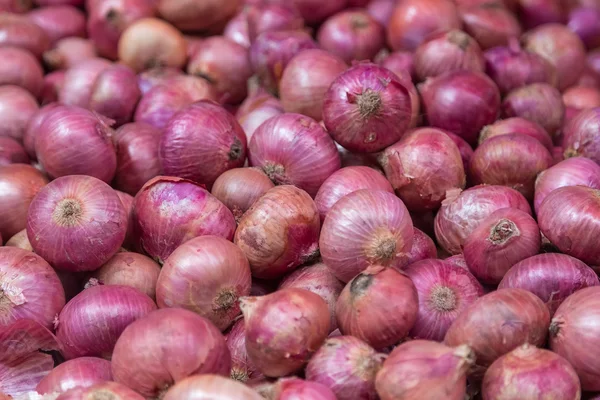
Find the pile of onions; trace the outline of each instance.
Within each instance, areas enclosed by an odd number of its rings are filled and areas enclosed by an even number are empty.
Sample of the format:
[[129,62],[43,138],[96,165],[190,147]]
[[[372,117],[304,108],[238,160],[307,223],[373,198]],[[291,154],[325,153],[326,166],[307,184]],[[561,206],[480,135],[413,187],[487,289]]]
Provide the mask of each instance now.
[[111,367],[110,361],[104,359],[92,357],[82,357],[66,361],[55,368],[39,382],[35,390],[41,394],[61,393],[77,387],[88,387],[101,382],[112,380]]
[[318,246],[320,222],[318,211],[314,202],[306,192],[294,186],[286,185],[274,187],[267,192],[255,202],[253,206],[243,215],[235,232],[234,242],[241,248],[249,261],[253,277],[264,279],[272,279],[280,277],[308,261],[315,260],[319,253]]
[[117,64],[108,68],[99,74],[93,86],[89,103],[89,108],[94,111],[114,120],[118,126],[131,121],[135,108],[141,96],[135,72],[127,66]]
[[246,19],[246,29],[249,41],[252,43],[262,34],[268,32],[301,30],[304,26],[304,22],[296,7],[292,4],[287,4],[284,2],[265,0],[258,0],[253,2],[246,10],[242,10],[241,14],[244,14]]
[[544,128],[535,122],[519,117],[514,117],[496,121],[496,122],[483,128],[479,137],[479,145],[496,136],[512,134],[517,134],[531,137],[537,140],[549,150],[547,151],[553,151],[554,146],[550,135]]
[[540,206],[537,214],[540,229],[544,236],[562,252],[577,258],[590,265],[600,265],[600,249],[597,245],[596,237],[600,234],[600,219],[596,216],[600,214],[599,190],[583,186],[566,186],[554,190],[548,194]]
[[448,190],[465,188],[466,179],[463,161],[459,150],[452,139],[442,130],[430,128],[421,128],[413,131],[391,146],[385,149],[379,159],[386,176],[401,199],[409,210],[413,212],[422,212],[439,208]]
[[236,113],[236,117],[243,129],[246,135],[248,143],[250,142],[251,138],[258,127],[269,118],[282,114],[284,111],[283,107],[280,101],[263,90],[257,90],[256,93],[251,93],[240,106]]
[[319,242],[320,249],[323,260],[338,279],[347,282],[371,265],[380,265],[388,267],[401,268],[408,263],[408,255],[413,245],[413,226],[408,211],[402,201],[392,193],[386,191],[362,189],[345,196],[332,207],[324,221]]
[[449,327],[461,312],[484,294],[482,286],[472,274],[465,269],[458,268],[451,264],[442,260],[429,259],[411,264],[406,270],[406,274],[412,281],[418,294],[419,306],[416,320],[410,332],[411,337],[438,341],[442,341]]
[[65,105],[77,106],[85,108],[89,107],[90,100],[94,84],[101,73],[113,65],[108,61],[101,58],[91,58],[80,62],[68,69],[65,74],[65,79],[59,91],[59,102]]
[[233,325],[229,331],[225,336],[226,343],[231,355],[232,364],[230,378],[243,383],[251,384],[263,381],[265,377],[257,368],[248,356],[245,344],[245,324],[243,318],[239,318]]
[[330,319],[327,304],[320,296],[304,289],[292,288],[286,288],[264,296],[242,298],[240,302],[245,321],[246,349],[251,360],[264,375],[271,377],[286,376],[302,368],[325,340],[330,330]]
[[418,97],[411,82],[400,78],[390,71],[377,65],[368,63],[359,63],[336,78],[327,92],[323,105],[323,120],[327,129],[335,141],[350,151],[361,152],[377,152],[399,140],[406,131],[416,125],[419,111]]
[[[341,162],[335,143],[322,126],[311,118],[303,115],[291,113],[286,113],[270,119],[256,129],[249,144],[249,161],[252,166],[260,168],[275,184],[294,185],[308,192],[311,196],[315,196],[323,182],[332,174],[340,168]],[[203,142],[206,136],[205,127],[201,130]],[[191,123],[196,124],[197,118]]]
[[60,39],[68,37],[85,37],[86,33],[86,21],[84,13],[75,7],[68,5],[57,5],[55,6],[42,7],[33,10],[27,14],[28,19],[40,27],[46,34],[51,43],[55,42]]
[[197,236],[214,235],[232,239],[236,224],[232,214],[223,204],[200,185],[188,180],[172,177],[160,176],[149,180],[135,196],[131,218],[136,244],[155,260],[162,264],[171,253],[183,243]]
[[9,13],[3,13],[0,17],[0,45],[3,47],[18,47],[28,51],[39,57],[48,49],[50,42],[46,32],[27,17]]
[[473,351],[467,346],[449,347],[443,344],[432,341],[420,340],[413,340],[404,343],[395,348],[387,358],[377,376],[375,381],[377,393],[383,400],[393,400],[401,398],[432,399],[463,400],[466,396],[466,379],[467,373],[474,362]]
[[562,95],[564,106],[565,104],[565,122],[567,122],[583,110],[598,107],[600,107],[600,84],[598,88],[585,86],[574,86],[564,91]]
[[340,58],[320,49],[308,49],[299,53],[290,60],[282,75],[279,87],[281,102],[286,112],[292,112],[306,115],[316,120],[322,120],[322,112],[325,95],[333,81],[343,72],[347,69],[346,63]]
[[77,37],[67,37],[56,42],[52,48],[44,53],[43,58],[44,63],[49,69],[54,70],[68,69],[83,61],[95,58],[97,57],[96,49],[90,40]]
[[72,175],[56,179],[41,189],[30,205],[27,221],[27,235],[35,252],[41,256],[57,269],[69,271],[89,271],[97,269],[107,261],[117,252],[124,240],[127,228],[127,215],[121,201],[114,190],[103,182],[90,176]]
[[[115,381],[125,385],[146,397],[157,397],[177,381],[192,375],[212,373],[229,377],[231,358],[222,334],[210,321],[190,311],[177,308],[156,310],[130,324],[123,332],[116,343],[112,358],[112,372]],[[235,385],[230,380],[229,385]]]
[[38,96],[42,90],[44,77],[42,67],[34,56],[27,51],[19,48],[7,47],[0,47],[0,56],[4,61],[0,67],[0,84],[5,85],[10,84],[22,87],[30,92],[34,96]]
[[58,396],[55,400],[79,400],[95,398],[100,398],[108,396],[108,398],[122,400],[143,400],[144,397],[124,385],[115,382],[105,381],[89,387],[72,389]]
[[241,383],[230,380],[217,375],[208,374],[191,376],[178,382],[164,394],[163,400],[178,400],[187,398],[208,399],[213,398],[221,400],[263,400],[263,397],[249,387]]
[[0,136],[0,165],[5,165],[17,163],[27,164],[31,163],[29,157],[23,147],[19,142],[12,138],[8,137]]
[[470,7],[464,7],[460,9],[461,16],[464,26],[464,30],[474,38],[478,42],[482,49],[489,49],[494,47],[507,45],[511,39],[521,36],[521,27],[515,15],[500,2],[486,2],[487,0]]
[[2,85],[0,88],[0,118],[3,122],[0,128],[0,137],[10,137],[20,142],[23,138],[27,125],[30,120],[39,108],[35,97],[23,88],[15,85]]
[[577,34],[588,49],[593,49],[600,46],[600,8],[594,7],[578,7],[580,8],[573,9],[569,15],[568,26],[570,30]]
[[565,126],[563,133],[563,145],[565,149],[565,156],[570,157],[581,156],[586,157],[591,159],[600,165],[600,136],[599,132],[600,122],[600,107],[582,111]]

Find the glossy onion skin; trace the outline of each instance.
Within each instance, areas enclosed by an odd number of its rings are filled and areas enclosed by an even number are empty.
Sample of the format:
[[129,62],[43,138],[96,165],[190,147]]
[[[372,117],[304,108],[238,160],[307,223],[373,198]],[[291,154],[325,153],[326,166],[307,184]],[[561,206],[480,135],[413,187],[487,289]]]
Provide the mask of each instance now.
[[64,392],[75,387],[88,387],[100,382],[112,380],[111,367],[110,361],[101,358],[93,357],[80,357],[75,359],[66,361],[53,369],[49,374],[44,377],[36,387],[36,391],[41,394],[47,394]]

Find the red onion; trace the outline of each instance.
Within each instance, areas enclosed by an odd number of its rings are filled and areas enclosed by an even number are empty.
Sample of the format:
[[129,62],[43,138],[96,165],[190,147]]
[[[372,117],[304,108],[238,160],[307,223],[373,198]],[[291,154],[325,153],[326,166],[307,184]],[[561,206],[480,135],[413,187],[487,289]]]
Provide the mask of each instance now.
[[560,162],[538,175],[535,185],[535,190],[534,209],[538,213],[541,205],[545,198],[554,190],[561,187],[581,185],[596,189],[600,189],[600,166],[588,158],[582,157],[573,157]]
[[263,400],[263,397],[250,388],[240,383],[216,375],[206,374],[192,376],[179,382],[164,394],[163,400],[198,399],[240,400]]
[[596,72],[588,65],[586,65],[583,71],[575,85],[596,88],[600,88],[600,75]]
[[324,98],[331,84],[347,67],[343,60],[336,56],[320,49],[309,49],[301,52],[290,60],[282,75],[279,87],[279,92],[282,104],[286,112],[294,112],[306,115],[316,120],[321,120]]
[[177,308],[171,308],[154,311],[130,324],[118,339],[114,349],[112,360],[112,371],[115,381],[126,385],[146,397],[156,397],[164,392],[169,386],[191,375],[216,373],[228,377],[231,364],[231,358],[224,339],[219,330],[208,320],[190,311]]
[[294,400],[299,399],[322,400],[337,400],[337,398],[333,391],[325,385],[317,382],[308,381],[298,378],[292,377],[290,378],[282,378],[278,380],[272,385],[268,385],[266,390],[258,390],[261,395],[265,398],[270,398],[280,400]]
[[78,388],[72,389],[62,394],[54,400],[84,400],[106,396],[110,399],[121,400],[143,400],[144,397],[123,385],[115,382],[105,381],[86,388]]
[[95,82],[102,72],[110,68],[112,64],[107,60],[100,58],[92,58],[77,63],[66,72],[64,83],[59,93],[59,101],[66,105],[71,105],[88,108]]
[[562,97],[566,109],[565,112],[565,122],[567,122],[578,114],[581,110],[600,107],[600,88],[584,86],[572,86],[563,92]]
[[461,155],[462,160],[465,173],[468,173],[470,162],[473,155],[473,149],[470,144],[466,142],[463,138],[451,132],[444,131],[452,140],[458,148]]
[[3,12],[0,16],[0,46],[5,47],[9,46],[21,48],[30,52],[39,58],[48,48],[50,41],[45,31],[25,16]]
[[[144,94],[154,87],[161,84],[166,83],[170,79],[177,76],[182,76],[183,72],[179,69],[171,67],[157,67],[155,68],[147,69],[138,74],[138,83],[141,93]],[[205,82],[204,80],[201,81]]]
[[89,109],[114,120],[118,126],[131,121],[136,106],[141,95],[136,79],[136,75],[134,71],[128,67],[123,65],[115,65],[106,69],[99,74],[93,85],[89,102]]
[[531,137],[537,140],[551,152],[554,148],[551,137],[545,129],[537,123],[520,117],[515,117],[496,121],[496,122],[483,128],[479,137],[479,143],[480,145],[487,140],[497,136],[512,134],[517,134]]
[[6,240],[5,246],[10,246],[20,248],[29,251],[34,251],[27,237],[26,228],[25,230],[20,231],[14,235],[7,241]]
[[74,272],[95,270],[111,258],[118,250],[123,242],[127,228],[127,216],[120,200],[112,188],[103,182],[93,177],[81,175],[72,175],[56,179],[40,190],[30,205],[27,221],[27,234],[34,250],[57,269]]
[[214,235],[231,239],[235,230],[235,221],[231,212],[218,200],[200,185],[188,180],[173,177],[159,176],[148,181],[138,193],[135,198],[132,214],[132,221],[135,234],[140,247],[155,260],[162,264],[171,253],[183,243],[197,236]]
[[383,400],[392,400],[402,398],[413,399],[434,399],[461,400],[466,398],[466,374],[474,362],[473,351],[467,346],[450,347],[432,341],[420,340],[413,340],[404,343],[395,348],[384,362],[383,366],[377,375],[375,382],[377,393]]
[[15,85],[20,86],[27,90],[34,96],[38,96],[43,88],[43,71],[39,63],[33,55],[27,51],[19,48],[7,47],[0,47],[0,57],[3,61],[0,65],[0,85]]
[[577,258],[591,265],[600,265],[600,249],[597,245],[596,236],[600,234],[600,221],[597,216],[600,212],[600,203],[598,202],[599,190],[583,186],[569,186],[556,189],[546,196],[538,211],[538,221],[540,229],[545,236],[562,252]]
[[469,271],[465,260],[463,255],[462,254],[458,254],[444,259],[444,262],[458,268],[461,268],[467,271]]
[[51,327],[56,314],[62,309],[65,303],[64,291],[57,275],[47,262],[39,256],[31,252],[15,247],[0,247],[0,326],[5,327],[19,319],[31,319],[47,327]]
[[600,165],[600,136],[598,127],[600,126],[600,107],[589,109],[581,112],[566,125],[563,131],[564,136],[563,143],[565,150],[565,156],[570,157],[583,156],[591,159]]
[[39,171],[35,168],[29,165],[21,164],[13,164],[0,167],[0,235],[5,238],[9,238],[26,227],[27,219],[27,213],[31,202],[36,195],[48,182],[47,178]]
[[286,113],[270,119],[256,129],[249,144],[249,156],[250,164],[263,170],[270,179],[276,184],[292,184],[308,192],[311,196],[315,196],[323,182],[332,174],[340,168],[341,163],[337,149],[333,140],[321,126],[309,117],[303,115],[291,113]]
[[408,265],[410,265],[418,261],[428,259],[437,258],[437,249],[435,244],[433,240],[426,234],[417,228],[413,228],[414,233],[413,238],[413,244],[410,251]]
[[600,50],[593,50],[588,53],[588,54],[586,58],[586,64],[591,70],[597,74],[600,74]]
[[593,49],[600,46],[600,8],[590,7],[580,7],[571,11],[569,15],[568,26],[570,30],[577,34],[584,44],[589,49]]
[[[464,166],[460,152],[452,139],[443,131],[430,128],[420,128],[406,135],[402,139],[386,149],[379,158],[380,162],[387,177],[398,195],[412,212],[421,212],[438,208],[444,199],[447,191],[455,188],[464,189],[466,180]],[[427,159],[427,163],[422,162]]]
[[293,2],[306,22],[309,24],[313,24],[324,21],[326,19],[344,8],[346,1],[344,0],[332,0],[325,2],[317,0],[293,0]]
[[66,361],[53,369],[49,374],[44,377],[36,387],[36,391],[41,394],[61,393],[77,387],[88,387],[106,381],[112,380],[111,367],[110,361],[104,359],[92,357],[82,357],[75,359]]
[[58,40],[54,45],[53,48],[43,53],[44,64],[50,69],[54,70],[70,68],[79,63],[87,60],[97,58],[97,54],[92,42],[88,39],[76,37],[69,37]]
[[255,93],[249,95],[236,112],[236,117],[241,126],[246,134],[248,143],[258,127],[269,118],[280,115],[284,112],[283,107],[279,100],[266,92],[267,91],[260,90]]
[[451,71],[462,70],[484,72],[484,59],[481,49],[475,40],[467,34],[459,30],[455,29],[430,36],[417,47],[414,57],[414,66],[417,77],[422,81],[429,77],[435,77]]
[[324,221],[326,215],[336,202],[348,194],[361,189],[382,190],[390,193],[394,193],[393,189],[388,180],[378,171],[366,166],[349,166],[341,169],[333,173],[324,181],[316,195],[315,200],[320,215],[321,221]]
[[145,122],[161,130],[165,128],[168,122],[175,114],[196,101],[203,100],[216,100],[217,98],[214,87],[209,82],[202,78],[191,76],[175,76],[152,88],[145,93],[140,100],[136,109],[134,117],[134,122]]
[[249,42],[253,43],[255,39],[263,33],[267,32],[284,31],[301,30],[304,26],[304,21],[297,8],[292,4],[288,4],[285,2],[265,0],[256,0],[241,12],[245,15]]
[[516,17],[501,3],[487,2],[482,2],[482,4],[461,9],[461,14],[462,20],[465,26],[465,31],[475,39],[483,49],[489,49],[498,46],[506,46],[512,38],[518,38],[521,34],[521,27]]
[[245,321],[246,348],[249,356],[260,372],[270,377],[286,376],[302,368],[308,361],[312,355],[322,344],[330,331],[330,318],[327,304],[320,296],[304,289],[292,288],[285,288],[265,296],[241,298],[240,302]]
[[396,0],[371,0],[366,7],[368,13],[383,26],[387,28],[393,11],[396,4]]
[[544,24],[550,25],[550,23],[561,23],[566,22],[566,15],[561,0],[516,0],[517,11],[521,21],[528,30]]
[[36,100],[28,91],[21,87],[10,84],[0,86],[0,118],[3,122],[0,128],[0,137],[6,136],[15,139],[20,142],[23,138],[24,132],[29,121],[39,108]]
[[30,10],[33,5],[31,1],[27,0],[2,0],[0,3],[0,11],[20,14],[25,13]]
[[221,0],[185,1],[175,2],[168,0],[158,0],[156,3],[157,10],[161,17],[171,23],[180,30],[193,31],[203,31],[220,28],[235,14],[242,1],[240,0],[234,0],[223,2]]
[[183,109],[168,122],[163,132],[159,146],[159,156],[163,172],[167,175],[175,176],[188,179],[211,186],[222,173],[230,169],[243,166],[246,158],[246,137],[243,130],[234,117],[219,105],[211,101],[200,101]]
[[[9,164],[18,163],[29,164],[30,161],[28,156],[23,147],[15,139],[8,137],[4,137],[0,136],[0,165],[5,165]],[[0,87],[0,93],[2,88],[6,88],[8,86]]]
[[321,254],[325,263],[332,271],[338,279],[347,282],[370,265],[382,265],[400,269],[408,263],[409,257],[413,242],[413,228],[410,216],[402,201],[393,194],[385,191],[363,189],[348,194],[333,205],[324,221],[319,242]]
[[57,5],[34,9],[26,15],[29,19],[44,31],[51,43],[53,43],[63,38],[72,37],[86,37],[86,21],[84,13],[75,7],[68,5]]
[[[557,75],[557,85],[558,89],[563,90],[572,85],[578,80],[580,74],[583,70],[585,65],[585,48],[579,37],[565,26],[560,24],[547,24],[530,31],[522,37],[526,50],[539,54],[555,67]],[[539,7],[534,7],[535,12],[539,13]]]
[[122,251],[128,249],[136,249],[135,240],[135,233],[133,230],[133,225],[131,221],[131,217],[134,199],[132,195],[116,190],[115,191],[121,202],[123,206],[127,216],[127,231],[124,243],[123,244],[124,249],[120,250]]
[[325,21],[318,30],[317,39],[320,46],[324,49],[338,56],[346,62],[349,63],[355,60],[359,60],[373,59],[374,57],[384,44],[385,40],[385,33],[383,28],[365,9],[354,9],[343,11],[334,15]]
[[245,336],[244,319],[240,317],[233,325],[225,337],[228,348],[231,354],[232,365],[230,378],[234,380],[249,384],[262,381],[265,378],[263,374],[259,372],[254,364],[249,358],[246,350],[245,341]]
[[248,29],[248,23],[247,14],[243,11],[241,11],[228,22],[224,29],[223,34],[224,36],[232,41],[241,45],[246,48],[250,48],[250,41]]
[[454,71],[428,80],[419,87],[426,115],[430,125],[447,130],[458,135],[471,144],[475,143],[480,130],[486,125],[490,124],[496,120],[500,106],[500,94],[494,82],[482,73],[470,71]]
[[397,51],[391,53],[383,58],[379,63],[381,66],[393,72],[400,77],[404,74],[408,73],[409,77],[414,78],[416,74],[414,70],[414,55],[412,52],[404,51]]
[[48,73],[44,78],[42,91],[40,95],[40,104],[45,105],[53,103],[57,106],[59,92],[64,84],[65,76],[67,71],[61,70]]
[[[57,103],[53,102],[42,107],[30,118],[26,126],[23,136],[23,144],[26,151],[31,159],[37,159],[36,155],[35,144],[38,132],[41,125],[44,120],[51,110],[55,108],[61,106]],[[46,75],[46,78],[54,74],[58,73],[62,73],[62,71],[56,72]]]

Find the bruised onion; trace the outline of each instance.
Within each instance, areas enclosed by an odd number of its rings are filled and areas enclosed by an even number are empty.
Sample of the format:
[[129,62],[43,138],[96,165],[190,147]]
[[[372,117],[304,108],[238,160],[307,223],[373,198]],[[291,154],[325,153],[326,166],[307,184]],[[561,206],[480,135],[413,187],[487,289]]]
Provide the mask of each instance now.
[[9,240],[5,241],[5,246],[10,246],[20,248],[29,251],[34,251],[27,237],[26,229],[25,229],[13,235]]
[[53,70],[68,69],[83,61],[96,58],[97,56],[96,50],[91,40],[78,37],[68,37],[58,41],[54,44],[53,48],[43,53],[43,59],[44,63],[49,69]]
[[585,86],[573,86],[564,91],[562,95],[563,102],[565,106],[565,122],[567,122],[583,110],[591,108],[600,107],[600,85],[598,88]]
[[86,33],[86,19],[84,13],[75,7],[68,5],[57,5],[38,8],[31,11],[27,14],[28,19],[40,27],[46,34],[52,44],[60,39],[68,37],[85,37]]
[[460,10],[465,31],[475,39],[483,49],[487,49],[508,44],[511,39],[521,37],[521,27],[518,20],[514,14],[501,3],[487,2],[484,0],[480,4],[469,7],[465,7]]
[[29,164],[30,161],[28,156],[23,147],[15,139],[8,137],[4,137],[0,136],[0,165],[5,165],[9,164],[18,163]]
[[600,165],[600,136],[599,132],[600,122],[600,107],[585,110],[580,113],[570,121],[563,130],[564,139],[563,140],[563,145],[565,148],[565,156],[570,157],[583,156],[591,159]]
[[272,117],[280,115],[284,112],[283,106],[279,100],[263,90],[260,90],[255,93],[251,93],[240,106],[236,113],[236,117],[241,126],[246,134],[248,143],[256,130],[262,123]]
[[131,121],[136,106],[141,95],[136,79],[136,73],[131,69],[123,65],[116,65],[108,68],[99,74],[93,85],[89,102],[90,109],[111,119],[119,126]]
[[59,101],[65,105],[79,106],[88,109],[94,84],[101,73],[107,69],[112,65],[109,61],[101,58],[91,58],[80,62],[69,68],[65,75],[65,80],[59,94]]
[[578,7],[570,12],[567,25],[571,31],[577,34],[588,49],[593,49],[600,46],[600,8],[592,7]]
[[221,28],[235,13],[242,2],[241,0],[234,0],[223,2],[219,0],[189,1],[183,1],[175,2],[168,0],[160,0],[155,2],[157,10],[161,17],[171,23],[180,30],[193,31],[203,31]]
[[0,65],[0,85],[14,85],[19,86],[27,90],[35,97],[40,95],[44,82],[43,71],[41,66],[34,56],[29,52],[23,49],[11,47],[0,47],[0,57],[3,61]]
[[111,367],[110,361],[104,359],[93,357],[82,357],[75,359],[66,361],[56,367],[40,381],[35,390],[41,394],[46,394],[61,393],[77,387],[88,387],[98,383],[112,380]]
[[85,388],[74,388],[62,394],[54,400],[83,400],[93,398],[106,397],[117,400],[143,400],[144,397],[124,385],[114,382],[108,381],[104,381]]
[[0,119],[3,121],[0,127],[0,137],[9,137],[21,142],[28,123],[31,118],[39,109],[36,99],[28,91],[21,87],[13,85],[2,85],[0,88]]
[[492,124],[484,127],[481,132],[479,138],[479,144],[481,144],[492,137],[509,134],[518,134],[532,137],[537,140],[550,151],[554,149],[552,139],[547,131],[541,126],[535,122],[519,117],[514,117],[496,121]]
[[209,374],[191,376],[177,383],[169,390],[164,395],[163,400],[178,400],[186,398],[191,399],[207,399],[232,400],[261,400],[264,398],[249,387],[237,382],[233,382],[220,376]]
[[264,380],[264,376],[257,368],[248,356],[245,343],[245,324],[243,318],[239,318],[233,325],[229,331],[225,336],[226,343],[231,355],[232,362],[231,373],[230,375],[231,379],[244,383],[250,384]]
[[18,47],[28,51],[39,57],[49,48],[50,41],[45,31],[25,16],[9,13],[2,13],[0,16],[0,46],[5,47]]

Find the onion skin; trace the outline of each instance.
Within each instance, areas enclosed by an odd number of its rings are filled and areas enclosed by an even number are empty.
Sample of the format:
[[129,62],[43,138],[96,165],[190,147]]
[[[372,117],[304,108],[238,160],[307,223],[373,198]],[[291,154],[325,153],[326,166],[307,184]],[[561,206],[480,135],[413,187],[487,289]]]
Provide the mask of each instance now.
[[453,348],[437,342],[422,340],[413,340],[404,343],[395,348],[385,361],[382,368],[377,375],[375,383],[377,392],[382,400],[392,400],[401,398],[412,399],[436,399],[461,400],[465,398],[466,392],[466,375],[474,360],[473,351],[467,346],[461,346]]
[[59,94],[59,101],[65,105],[77,106],[88,109],[94,84],[101,73],[113,65],[108,61],[101,58],[91,58],[80,62],[68,69],[65,75],[65,80]]
[[234,0],[224,3],[217,0],[199,2],[195,1],[185,0],[179,1],[159,0],[156,4],[157,10],[161,17],[171,23],[180,30],[189,31],[204,31],[221,28],[235,13],[242,2],[241,0]]
[[61,393],[77,387],[82,388],[92,386],[99,383],[112,380],[111,367],[110,361],[104,359],[93,357],[83,357],[66,361],[53,369],[49,374],[44,377],[36,387],[36,391],[41,394]]
[[479,146],[487,140],[497,136],[511,134],[518,134],[531,137],[537,140],[549,150],[547,151],[553,151],[554,147],[551,136],[546,131],[544,128],[535,122],[519,117],[514,117],[496,121],[496,122],[483,128],[479,137]]
[[43,59],[45,66],[52,70],[68,69],[81,62],[98,57],[96,50],[91,40],[78,37],[67,37],[57,41],[53,47],[53,48],[43,53]]
[[596,244],[595,236],[600,234],[600,221],[596,216],[600,211],[599,190],[583,186],[569,186],[556,189],[549,194],[542,203],[538,211],[538,221],[541,232],[562,252],[577,258],[590,265],[600,265],[600,250]]
[[444,199],[447,190],[458,188],[463,189],[466,183],[466,178],[462,158],[459,150],[452,139],[443,131],[430,128],[419,128],[406,135],[399,141],[386,149],[379,158],[381,166],[396,192],[410,211],[417,212],[423,212],[438,208]]
[[338,57],[323,50],[317,49],[310,49],[301,52],[291,59],[283,72],[279,86],[279,91],[281,102],[286,112],[303,114],[317,120],[322,120],[322,112],[325,95],[333,81],[343,72],[347,69],[346,63]]
[[579,156],[588,157],[600,165],[600,136],[598,132],[598,127],[600,127],[600,107],[582,111],[565,126],[563,132],[564,136],[563,143],[566,157],[574,157]]
[[115,381],[124,384],[147,398],[157,396],[167,388],[191,375],[211,373],[229,377],[231,358],[224,339],[219,330],[206,319],[190,311],[176,308],[157,310],[134,322],[127,327],[117,341],[112,358],[112,371]]
[[40,27],[46,34],[51,43],[53,43],[63,38],[70,37],[86,37],[86,21],[84,13],[75,7],[67,5],[58,5],[39,8],[33,10],[27,14],[28,19]]
[[319,242],[320,251],[324,262],[341,281],[348,282],[359,273],[371,265],[380,265],[399,269],[407,265],[413,242],[413,227],[408,211],[400,199],[388,192],[377,190],[362,189],[349,194],[334,204],[324,221]]
[[222,107],[211,101],[201,101],[192,104],[174,115],[167,124],[162,134],[159,146],[159,157],[164,174],[192,180],[210,187],[223,172],[233,168],[242,167],[245,161],[247,144],[245,133],[235,118]]
[[565,90],[562,95],[563,102],[565,106],[565,124],[583,110],[598,107],[600,107],[600,85],[599,88],[583,86],[574,86]]
[[248,144],[256,130],[261,124],[270,118],[276,116],[280,115],[285,112],[280,101],[263,90],[260,90],[255,93],[251,93],[240,106],[236,113],[236,117],[246,134]]
[[30,52],[38,58],[49,48],[50,41],[44,30],[24,16],[10,13],[3,13],[0,16],[0,46],[5,47],[16,47],[21,48]]
[[239,318],[233,325],[229,331],[225,336],[226,343],[231,355],[232,362],[231,375],[230,374],[231,379],[242,383],[251,384],[263,381],[265,377],[257,368],[248,356],[245,343],[245,324],[243,318]]
[[84,400],[96,397],[109,396],[118,400],[143,400],[144,397],[123,385],[115,382],[105,381],[86,388],[78,388],[72,389],[62,394],[54,400]]
[[40,95],[43,85],[44,76],[42,68],[37,59],[29,52],[23,49],[12,47],[0,47],[0,56],[4,61],[0,66],[0,85],[14,85],[22,87],[31,93],[35,97]]
[[404,74],[408,73],[411,78],[415,78],[416,74],[414,70],[414,55],[412,52],[404,51],[397,51],[391,53],[381,60],[379,60],[377,56],[375,60],[383,67],[393,72],[400,77],[403,73]]
[[261,395],[266,398],[271,398],[281,400],[310,399],[313,400],[337,400],[336,395],[326,386],[318,382],[308,381],[293,377],[288,378],[281,378],[265,390],[259,390]]
[[447,263],[450,264],[455,267],[463,269],[470,272],[467,265],[463,255],[461,254],[456,254],[458,255],[451,256],[443,260]]
[[477,300],[463,311],[452,324],[446,334],[444,341],[446,345],[453,346],[464,344],[468,345],[476,354],[476,366],[473,371],[474,378],[481,378],[482,373],[498,358],[519,346],[526,343],[536,346],[541,346],[545,343],[547,331],[550,321],[550,314],[545,304],[535,295],[525,290],[509,288],[495,291],[487,294]]
[[204,399],[237,400],[263,400],[263,397],[250,388],[240,383],[232,381],[223,377],[209,374],[192,376],[181,381],[165,393],[163,400],[179,400],[184,398],[201,400]]
[[21,144],[14,139],[9,137],[0,137],[0,165],[5,165],[17,163],[25,164],[29,164],[30,162],[29,158],[25,150]]
[[460,13],[464,26],[464,30],[478,42],[482,49],[489,49],[498,46],[503,46],[509,43],[512,38],[520,37],[522,29],[515,15],[501,3],[488,2],[482,1],[481,4],[468,7],[460,8]]
[[223,34],[224,36],[232,41],[241,45],[246,48],[249,48],[251,44],[250,41],[248,29],[248,23],[246,13],[242,10],[228,22],[224,29]]
[[131,218],[138,246],[154,259],[162,264],[175,249],[185,242],[197,236],[210,235],[220,236],[230,240],[233,236],[236,224],[232,213],[219,201],[200,185],[188,180],[173,177],[159,176],[148,181],[135,197]]
[[136,106],[141,96],[141,93],[138,86],[135,72],[131,69],[123,65],[116,65],[107,69],[100,74],[96,80],[92,89],[89,105],[90,109],[107,117],[113,119],[118,126],[131,121]]
[[413,238],[413,244],[410,251],[408,265],[410,265],[416,262],[427,259],[433,259],[437,258],[437,249],[435,244],[433,240],[426,234],[420,230],[415,227],[413,229],[414,233]]
[[581,7],[571,10],[567,25],[571,31],[577,34],[588,49],[593,49],[600,46],[600,8],[590,7]]

